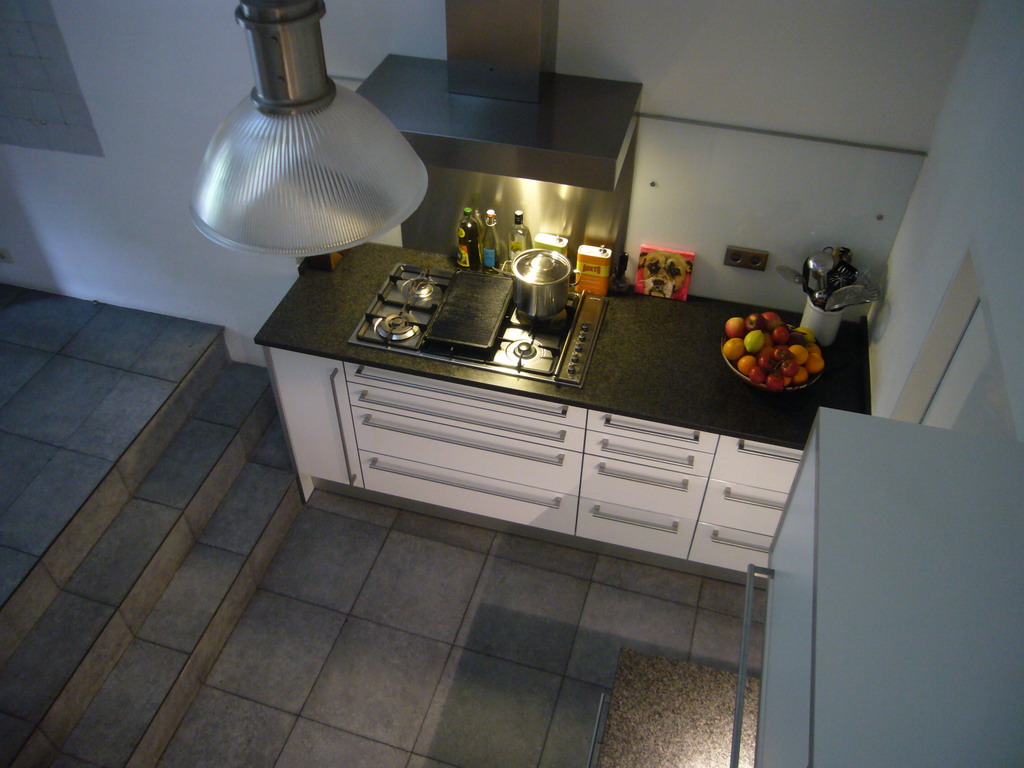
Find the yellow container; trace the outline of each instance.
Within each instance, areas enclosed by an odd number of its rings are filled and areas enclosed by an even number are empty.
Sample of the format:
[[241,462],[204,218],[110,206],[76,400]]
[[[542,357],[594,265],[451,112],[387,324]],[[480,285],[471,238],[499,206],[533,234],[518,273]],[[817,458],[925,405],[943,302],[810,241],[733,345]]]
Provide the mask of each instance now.
[[581,293],[585,291],[592,294],[604,296],[608,293],[611,271],[611,250],[605,247],[582,245],[578,249],[576,262],[576,267],[579,273],[579,279],[575,287],[576,291]]
[[567,246],[568,248],[568,239],[562,236],[546,233],[539,233],[533,237],[534,248],[541,248],[559,253],[568,257]]

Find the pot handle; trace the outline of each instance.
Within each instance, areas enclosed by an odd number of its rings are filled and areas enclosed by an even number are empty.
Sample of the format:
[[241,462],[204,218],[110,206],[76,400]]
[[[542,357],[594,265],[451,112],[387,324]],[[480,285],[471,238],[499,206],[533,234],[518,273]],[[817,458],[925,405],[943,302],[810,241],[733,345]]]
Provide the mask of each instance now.
[[502,263],[501,267],[500,272],[506,274],[513,275],[512,266],[512,260],[508,259]]
[[569,282],[569,287],[575,287],[578,283],[581,277],[581,274],[579,270],[573,270],[572,275],[574,275],[574,279]]

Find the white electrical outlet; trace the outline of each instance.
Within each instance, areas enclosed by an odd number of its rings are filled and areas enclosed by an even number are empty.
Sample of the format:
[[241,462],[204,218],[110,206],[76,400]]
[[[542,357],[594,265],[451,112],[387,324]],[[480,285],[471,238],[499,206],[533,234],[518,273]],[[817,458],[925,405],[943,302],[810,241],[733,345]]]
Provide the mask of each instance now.
[[0,248],[0,263],[14,263],[14,259],[10,251],[4,248]]

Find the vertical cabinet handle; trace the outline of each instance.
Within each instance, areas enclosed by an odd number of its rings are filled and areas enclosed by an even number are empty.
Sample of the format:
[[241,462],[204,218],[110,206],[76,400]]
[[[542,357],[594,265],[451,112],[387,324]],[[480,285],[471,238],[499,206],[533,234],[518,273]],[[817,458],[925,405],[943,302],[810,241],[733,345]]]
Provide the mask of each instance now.
[[756,578],[770,579],[774,577],[774,570],[750,564],[747,568],[747,573],[745,593],[737,687],[729,768],[738,768],[740,753],[747,672],[750,638],[750,630],[753,608],[753,597],[754,583]]
[[340,403],[338,397],[336,382],[340,369],[335,367],[330,375],[331,390],[334,402],[337,424],[341,441],[346,477],[348,477],[349,485],[354,485],[357,478],[357,475],[351,471],[351,465],[347,450]]

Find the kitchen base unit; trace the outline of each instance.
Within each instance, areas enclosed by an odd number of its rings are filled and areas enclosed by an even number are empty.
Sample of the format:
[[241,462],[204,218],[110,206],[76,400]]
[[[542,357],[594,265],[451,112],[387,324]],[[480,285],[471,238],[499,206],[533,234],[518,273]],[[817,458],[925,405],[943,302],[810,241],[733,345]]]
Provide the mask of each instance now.
[[722,436],[719,440],[697,528],[689,555],[690,560],[730,569],[745,571],[748,564],[767,566],[769,549],[802,455],[801,451],[740,438]]
[[336,361],[279,349],[265,350],[284,427],[306,499],[319,482],[336,490],[363,489],[422,505],[451,510],[669,558],[678,562],[742,573],[749,563],[763,565],[798,461],[800,451],[616,414],[355,363]]
[[346,362],[347,399],[350,404],[364,487],[370,490],[566,534],[575,533],[585,418],[583,409],[436,381],[401,373]]

